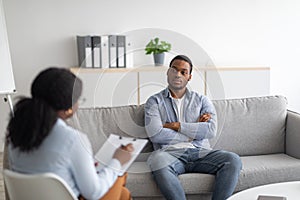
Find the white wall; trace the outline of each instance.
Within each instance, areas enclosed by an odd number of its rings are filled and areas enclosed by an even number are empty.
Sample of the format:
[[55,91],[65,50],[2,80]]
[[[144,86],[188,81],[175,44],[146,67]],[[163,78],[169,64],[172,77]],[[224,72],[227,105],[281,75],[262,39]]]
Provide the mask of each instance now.
[[[21,1],[17,0],[3,0],[6,17],[7,28],[16,83],[18,94],[29,94],[30,83],[38,71],[48,66],[55,65],[68,67],[77,65],[75,36],[89,34],[103,34],[122,33],[141,28],[156,28],[170,30],[184,35],[199,44],[208,54],[216,66],[271,66],[271,93],[285,95],[289,102],[289,108],[300,112],[300,80],[299,75],[300,59],[298,59],[300,52],[300,2],[296,0],[193,0],[186,1],[176,0],[153,0],[149,1],[133,0],[128,1],[124,0],[30,0]],[[0,123],[1,131],[5,126],[5,119],[1,110],[2,115]]]

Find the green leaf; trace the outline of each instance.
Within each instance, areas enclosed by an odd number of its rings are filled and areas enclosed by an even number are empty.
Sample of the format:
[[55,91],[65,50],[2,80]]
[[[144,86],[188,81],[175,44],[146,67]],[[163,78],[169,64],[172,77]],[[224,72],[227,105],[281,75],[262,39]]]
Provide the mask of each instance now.
[[165,41],[160,41],[158,37],[155,38],[150,40],[148,44],[146,45],[145,50],[145,54],[148,54],[146,55],[153,53],[153,54],[157,54],[165,52],[169,52],[171,49],[171,44]]

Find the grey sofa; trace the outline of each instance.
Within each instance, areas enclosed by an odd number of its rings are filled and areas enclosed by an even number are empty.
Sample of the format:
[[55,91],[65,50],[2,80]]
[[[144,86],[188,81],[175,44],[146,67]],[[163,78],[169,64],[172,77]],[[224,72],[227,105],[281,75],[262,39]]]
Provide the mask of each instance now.
[[[235,192],[256,186],[270,183],[300,180],[300,140],[300,115],[287,110],[287,102],[285,98],[281,96],[268,96],[266,97],[260,97],[226,100],[217,100],[213,101],[218,117],[218,129],[217,136],[211,140],[211,146],[215,149],[222,149],[235,152],[240,155],[243,163],[243,167]],[[70,125],[85,132],[88,136],[92,144],[94,153],[98,150],[110,133],[139,138],[147,138],[144,126],[144,106],[130,105],[128,106],[105,108],[81,108],[73,118],[68,121]],[[127,182],[127,186],[132,193],[134,199],[163,199],[162,195],[153,180],[149,169],[145,162],[147,158],[153,150],[150,140],[148,144],[144,149],[137,159],[130,168]],[[179,177],[189,199],[210,199],[214,184],[214,176],[206,174],[194,173],[181,175]]]
[[[235,192],[256,186],[271,183],[287,181],[300,180],[300,143],[300,115],[287,110],[287,102],[285,98],[281,96],[269,96],[252,98],[225,100],[217,100],[213,101],[218,117],[218,129],[217,136],[211,140],[211,146],[215,149],[222,149],[232,151],[240,155],[243,163],[243,167]],[[130,106],[103,108],[90,108],[80,109],[75,117],[70,120],[69,124],[79,129],[88,134],[95,152],[100,148],[109,134],[112,133],[130,137],[147,138],[144,126],[144,106],[131,105]],[[133,164],[129,170],[127,186],[132,193],[134,199],[163,199],[160,192],[152,179],[150,171],[145,162],[147,158],[153,150],[150,141],[143,152]],[[188,199],[210,199],[214,184],[214,176],[205,174],[185,174],[179,176],[187,195]]]

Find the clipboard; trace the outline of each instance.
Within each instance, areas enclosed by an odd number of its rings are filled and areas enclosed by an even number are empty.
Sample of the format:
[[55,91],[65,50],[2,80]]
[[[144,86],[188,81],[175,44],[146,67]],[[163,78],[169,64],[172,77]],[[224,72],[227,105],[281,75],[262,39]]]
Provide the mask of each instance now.
[[119,173],[120,174],[122,174],[127,171],[127,170],[137,157],[144,147],[148,141],[149,140],[143,139],[139,139],[128,137],[124,137],[113,134],[110,134],[109,138],[108,138],[104,144],[95,155],[95,158],[98,163],[99,161],[99,165],[97,167],[98,171],[105,167],[107,167],[108,164],[112,158],[114,153],[118,147],[119,148],[122,145],[126,145],[130,143],[132,143],[134,148],[131,159],[125,164],[122,167]]

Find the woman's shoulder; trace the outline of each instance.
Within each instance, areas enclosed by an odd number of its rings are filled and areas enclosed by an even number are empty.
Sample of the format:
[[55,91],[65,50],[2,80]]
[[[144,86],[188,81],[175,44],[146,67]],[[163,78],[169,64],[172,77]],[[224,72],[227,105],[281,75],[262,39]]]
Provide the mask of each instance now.
[[69,143],[69,145],[76,145],[84,143],[85,144],[89,144],[89,141],[87,135],[76,129],[66,124],[63,120],[59,119],[58,119],[52,131],[52,133],[54,136],[59,138],[66,143]]

